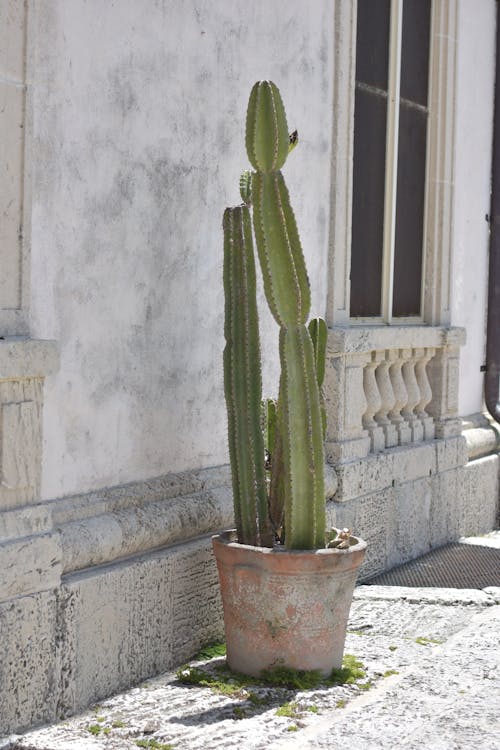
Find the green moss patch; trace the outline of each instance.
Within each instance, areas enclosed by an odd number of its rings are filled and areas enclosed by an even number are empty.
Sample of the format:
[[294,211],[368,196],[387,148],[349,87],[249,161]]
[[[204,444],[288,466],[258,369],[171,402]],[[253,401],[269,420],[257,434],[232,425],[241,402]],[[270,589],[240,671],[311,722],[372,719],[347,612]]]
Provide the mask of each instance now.
[[362,663],[353,655],[345,654],[342,668],[332,670],[330,676],[324,678],[319,671],[303,671],[280,667],[269,670],[263,671],[259,677],[253,677],[231,671],[225,662],[213,665],[187,665],[179,669],[175,675],[182,684],[208,687],[225,695],[235,696],[243,690],[253,687],[262,687],[266,686],[297,691],[304,691],[326,686],[353,684],[365,678],[366,672]]
[[422,636],[415,638],[415,643],[416,643],[420,645],[441,644],[443,643],[443,641]]
[[198,652],[194,658],[194,660],[199,661],[203,660],[203,661],[212,659],[218,657],[226,656],[226,644],[219,642],[209,644],[204,647]]
[[161,742],[153,738],[146,739],[141,739],[135,741],[136,746],[142,748],[147,748],[150,750],[173,750],[173,745],[166,743]]

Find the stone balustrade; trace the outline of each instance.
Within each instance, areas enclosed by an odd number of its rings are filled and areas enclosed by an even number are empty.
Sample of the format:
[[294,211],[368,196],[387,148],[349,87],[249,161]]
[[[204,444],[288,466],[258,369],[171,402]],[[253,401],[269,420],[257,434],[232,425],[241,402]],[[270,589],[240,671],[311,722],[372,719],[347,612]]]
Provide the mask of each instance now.
[[459,348],[465,341],[464,329],[423,326],[365,326],[361,327],[336,327],[329,330],[325,395],[328,421],[327,432],[327,458],[334,464],[344,463],[387,449],[461,434],[461,424],[458,413]]

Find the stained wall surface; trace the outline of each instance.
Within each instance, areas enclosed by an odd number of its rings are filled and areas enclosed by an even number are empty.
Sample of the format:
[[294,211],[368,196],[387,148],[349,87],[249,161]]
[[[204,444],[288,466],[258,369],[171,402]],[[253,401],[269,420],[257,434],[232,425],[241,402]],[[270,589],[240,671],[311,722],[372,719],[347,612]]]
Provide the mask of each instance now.
[[[239,203],[238,178],[248,163],[244,148],[244,120],[249,90],[256,79],[272,78],[281,89],[291,127],[299,129],[300,144],[285,167],[314,289],[314,313],[324,313],[326,289],[325,266],[329,209],[333,4],[319,0],[310,2],[306,13],[300,0],[273,3],[160,1],[103,3],[98,0],[52,0],[33,3],[30,22],[31,76],[33,92],[31,307],[31,336],[58,340],[61,353],[60,371],[46,380],[42,497],[48,498],[191,468],[211,466],[227,462],[226,433],[222,384],[223,315],[221,217],[224,206]],[[265,389],[276,390],[276,331],[267,314],[263,316],[267,332],[263,343]]]
[[462,0],[459,4],[458,28],[456,124],[453,255],[452,276],[452,323],[467,329],[467,344],[461,349],[459,408],[462,416],[481,411],[483,407],[483,374],[480,369],[485,362],[489,227],[491,168],[495,55],[496,2],[485,0],[480,5],[472,0]]

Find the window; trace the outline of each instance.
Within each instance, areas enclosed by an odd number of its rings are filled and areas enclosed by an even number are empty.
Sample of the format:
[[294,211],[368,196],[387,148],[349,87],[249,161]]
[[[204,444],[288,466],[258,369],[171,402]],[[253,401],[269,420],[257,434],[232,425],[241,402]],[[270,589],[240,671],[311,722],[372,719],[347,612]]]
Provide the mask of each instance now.
[[350,317],[389,323],[394,319],[418,322],[422,320],[425,202],[431,0],[358,0],[354,132]]

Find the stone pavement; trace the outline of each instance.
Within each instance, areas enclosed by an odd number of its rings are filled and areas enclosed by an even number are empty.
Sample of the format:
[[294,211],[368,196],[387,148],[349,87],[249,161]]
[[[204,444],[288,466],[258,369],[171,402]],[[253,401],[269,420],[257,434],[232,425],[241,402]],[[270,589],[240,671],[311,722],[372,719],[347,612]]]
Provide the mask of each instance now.
[[[361,660],[367,674],[354,683],[299,691],[263,686],[238,690],[232,695],[223,695],[207,687],[182,685],[173,673],[166,673],[120,695],[112,697],[82,715],[20,736],[0,740],[0,748],[14,750],[135,750],[139,747],[181,750],[240,748],[247,750],[299,750],[346,747],[366,750],[389,748],[440,750],[500,750],[500,588],[473,590],[360,586],[355,591],[345,651]],[[213,669],[224,658],[208,662]]]

